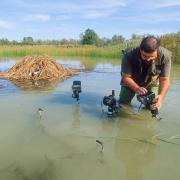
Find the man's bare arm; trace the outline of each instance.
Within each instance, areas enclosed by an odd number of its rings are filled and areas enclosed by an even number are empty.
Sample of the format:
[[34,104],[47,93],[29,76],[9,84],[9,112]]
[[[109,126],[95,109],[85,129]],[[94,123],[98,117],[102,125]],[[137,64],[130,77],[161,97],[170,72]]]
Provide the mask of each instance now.
[[160,77],[159,80],[159,92],[156,98],[157,98],[158,101],[157,102],[155,106],[158,108],[159,111],[162,105],[163,101],[163,100],[170,86],[170,78],[168,77]]
[[162,98],[163,100],[170,86],[170,78],[168,77],[160,77],[159,80],[159,94]]
[[143,87],[140,87],[132,78],[130,74],[123,74],[122,79],[125,85],[129,87],[130,89],[136,93],[141,94],[139,95],[143,95],[147,93],[147,89]]

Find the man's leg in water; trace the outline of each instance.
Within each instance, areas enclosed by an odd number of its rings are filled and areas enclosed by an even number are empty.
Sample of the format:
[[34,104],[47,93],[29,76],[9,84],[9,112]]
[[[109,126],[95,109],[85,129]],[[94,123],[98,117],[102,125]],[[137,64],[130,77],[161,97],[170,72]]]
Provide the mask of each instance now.
[[121,88],[120,94],[119,97],[119,103],[122,104],[130,104],[132,99],[133,99],[133,98],[135,94],[131,89],[127,87],[122,85]]

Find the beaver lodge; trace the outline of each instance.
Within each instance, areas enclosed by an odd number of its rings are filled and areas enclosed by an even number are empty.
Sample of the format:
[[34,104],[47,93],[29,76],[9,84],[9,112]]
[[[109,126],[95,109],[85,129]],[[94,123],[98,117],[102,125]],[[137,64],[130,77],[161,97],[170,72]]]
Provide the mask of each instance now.
[[44,85],[50,83],[51,85],[53,81],[62,80],[75,75],[77,71],[76,70],[67,68],[60,64],[55,61],[52,57],[46,56],[25,56],[21,61],[17,63],[10,69],[6,72],[4,73],[0,73],[0,78],[7,79],[13,81],[16,85],[21,87],[26,88],[33,86],[35,86]]

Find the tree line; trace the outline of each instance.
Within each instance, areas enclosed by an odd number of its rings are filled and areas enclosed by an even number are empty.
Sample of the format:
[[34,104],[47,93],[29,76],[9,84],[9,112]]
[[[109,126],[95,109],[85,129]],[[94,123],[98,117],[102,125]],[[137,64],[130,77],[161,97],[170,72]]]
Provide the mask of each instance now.
[[[105,38],[107,37],[100,38],[97,33],[93,30],[88,28],[84,32],[80,34],[80,36],[79,40],[71,39],[51,40],[34,40],[33,37],[24,37],[21,41],[17,41],[13,40],[11,41],[5,38],[1,39],[0,40],[0,44],[1,46],[6,45],[54,45],[66,47],[79,47],[87,45],[91,45],[99,47],[108,47],[106,46],[115,47],[120,47],[124,48],[134,46],[139,44],[143,37],[147,36],[148,34],[141,35],[133,34],[129,40],[127,40],[121,35],[113,35],[112,38]],[[158,37],[161,41],[161,45],[167,48],[171,51],[172,51],[173,57],[174,62],[178,62],[180,58],[180,30],[179,32],[162,35]]]
[[[11,41],[6,38],[0,38],[0,45],[75,45],[86,45],[105,46],[116,45],[120,44],[125,43],[128,41],[121,35],[113,35],[112,38],[105,38],[107,37],[100,38],[97,33],[93,30],[88,28],[84,32],[80,34],[80,38],[79,40],[71,39],[66,39],[64,38],[60,40],[40,40],[42,39],[34,40],[32,36],[26,37],[25,37],[20,41],[13,40]],[[132,34],[131,41],[136,41],[140,40],[143,36]]]
[[[20,41],[13,40],[11,41],[6,38],[1,38],[0,41],[0,45],[70,45],[74,46],[79,45],[86,45],[105,46],[111,46],[126,43],[126,44],[135,45],[139,43],[143,37],[147,36],[149,34],[140,35],[132,34],[131,38],[128,40],[127,40],[121,35],[113,35],[112,38],[105,38],[107,37],[100,38],[97,33],[93,30],[88,28],[84,32],[80,34],[80,38],[79,40],[71,39],[66,39],[64,38],[60,40],[45,40],[37,39],[39,40],[34,40],[33,37],[25,37]],[[179,43],[179,40],[176,40],[180,38],[180,31],[177,33],[173,33],[165,35],[163,35],[159,37],[163,43],[164,44],[174,44],[174,46],[172,45],[174,47],[176,43]],[[173,43],[171,42],[172,40],[173,42]]]
[[37,39],[39,40],[34,40],[33,37],[25,37],[20,41],[13,40],[11,41],[6,38],[1,38],[0,41],[0,45],[70,45],[74,46],[79,45],[93,45],[98,46],[115,45],[121,43],[122,43],[126,40],[125,39],[123,36],[119,35],[115,35],[111,38],[104,38],[106,37],[100,38],[95,31],[91,29],[87,29],[85,32],[80,34],[80,38],[79,40],[71,39],[66,39],[64,38],[60,40],[45,40]]

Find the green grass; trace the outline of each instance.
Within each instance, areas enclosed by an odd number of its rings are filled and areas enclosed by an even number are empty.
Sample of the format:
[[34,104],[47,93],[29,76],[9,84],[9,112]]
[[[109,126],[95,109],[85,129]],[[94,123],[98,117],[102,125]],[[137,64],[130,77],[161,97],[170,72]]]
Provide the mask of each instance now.
[[105,48],[99,47],[90,46],[84,47],[66,47],[49,45],[41,45],[25,46],[21,46],[15,45],[17,46],[1,46],[0,49],[0,58],[6,58],[19,57],[23,57],[29,55],[47,55],[55,57],[85,57],[98,58],[102,58],[119,59],[120,57],[120,51],[119,47],[103,47]]
[[[112,59],[119,60],[121,57],[121,50],[126,48],[130,46],[130,44],[124,43],[125,44],[121,44],[114,46],[101,47],[91,46],[80,46],[76,47],[68,46],[45,45],[1,45],[0,48],[0,59],[15,58],[22,57],[30,55],[48,55],[54,57],[76,57],[97,58]],[[163,46],[167,48],[171,51],[172,51],[172,59],[173,63],[180,64],[180,44],[178,38],[177,38],[173,36],[163,36],[165,37],[161,37],[162,45]],[[171,39],[174,38],[173,40]]]

